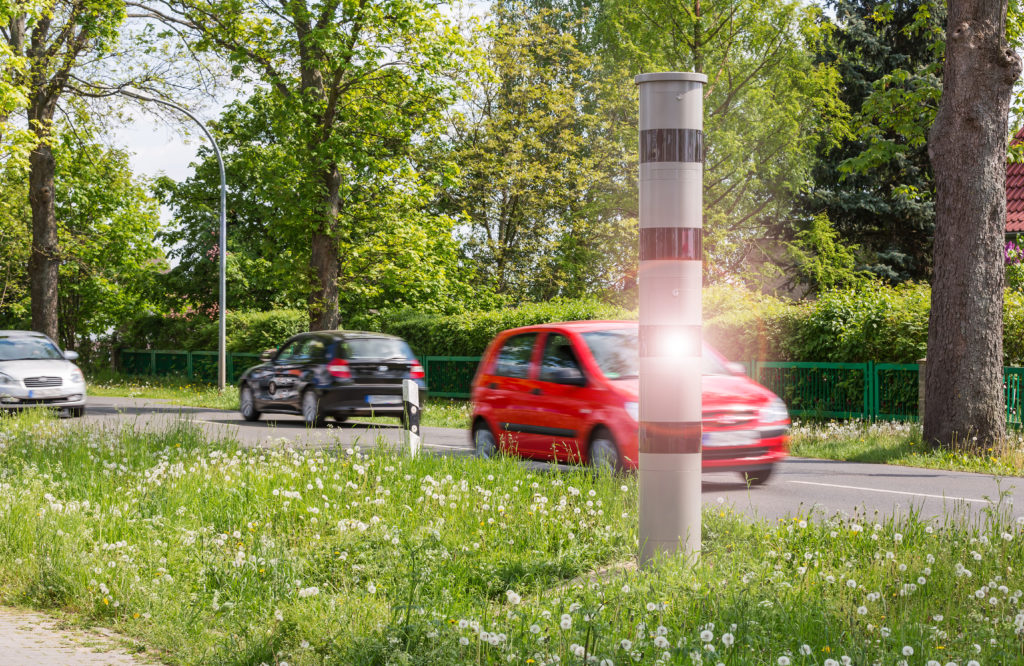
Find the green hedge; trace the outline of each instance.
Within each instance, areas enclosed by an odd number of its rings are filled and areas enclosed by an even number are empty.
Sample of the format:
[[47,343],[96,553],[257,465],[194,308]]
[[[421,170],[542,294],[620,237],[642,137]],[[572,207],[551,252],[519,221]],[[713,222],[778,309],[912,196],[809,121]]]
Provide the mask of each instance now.
[[[216,350],[218,346],[218,320],[199,314],[192,313],[181,316],[145,315],[137,318],[128,331],[122,336],[121,343],[123,347],[138,349],[156,349],[201,351]],[[308,329],[309,316],[304,310],[288,309],[263,312],[255,311],[228,311],[226,318],[227,342],[228,352],[257,352],[280,345],[286,338]]]
[[[705,338],[729,358],[739,360],[833,362],[881,362],[912,363],[926,354],[930,291],[928,285],[908,284],[894,287],[874,282],[862,287],[824,292],[816,301],[792,303],[737,287],[719,286],[704,289]],[[635,319],[637,313],[594,300],[557,300],[546,303],[452,315],[427,314],[408,309],[356,317],[345,322],[347,329],[380,331],[402,336],[422,356],[479,356],[496,333],[509,328],[548,322],[594,319]],[[216,350],[217,322],[204,317],[168,318],[153,315],[141,317],[121,344],[135,348]],[[228,349],[239,352],[256,352],[279,345],[285,338],[307,329],[309,319],[303,310],[279,310],[268,312],[231,312],[228,316]],[[1005,296],[1004,333],[1004,365],[1024,367],[1024,294],[1008,289]]]
[[596,319],[635,319],[636,313],[595,300],[558,300],[540,304],[526,304],[519,307],[479,312],[468,312],[455,315],[424,314],[408,309],[347,321],[347,328],[380,331],[400,336],[407,341],[419,356],[479,356],[497,333],[510,328],[551,322]]

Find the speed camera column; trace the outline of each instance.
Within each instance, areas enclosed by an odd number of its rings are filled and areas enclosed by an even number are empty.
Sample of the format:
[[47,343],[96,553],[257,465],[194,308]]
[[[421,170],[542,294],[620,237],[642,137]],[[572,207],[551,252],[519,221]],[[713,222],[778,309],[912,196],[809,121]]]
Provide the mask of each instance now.
[[640,562],[643,566],[659,553],[670,555],[680,551],[695,558],[701,549],[701,461],[702,279],[703,85],[708,80],[704,74],[670,72],[642,74],[636,77],[640,97],[639,252],[639,516]]

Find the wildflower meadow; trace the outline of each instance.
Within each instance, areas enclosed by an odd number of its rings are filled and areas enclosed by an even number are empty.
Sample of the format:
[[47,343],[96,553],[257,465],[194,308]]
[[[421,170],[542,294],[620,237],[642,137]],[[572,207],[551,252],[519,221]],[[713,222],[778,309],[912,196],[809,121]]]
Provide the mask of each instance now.
[[801,515],[773,523],[751,521],[707,495],[703,554],[696,563],[674,557],[639,572],[633,565],[637,551],[636,478],[576,471],[536,471],[513,460],[423,456],[414,459],[370,446],[311,450],[242,448],[229,441],[211,441],[188,423],[159,433],[109,429],[30,414],[0,419],[0,593],[4,602],[61,612],[78,621],[111,627],[171,664],[761,664],[957,664],[963,666],[1022,663],[1024,527],[1011,519],[999,497],[980,520],[952,514],[942,521],[863,515]]

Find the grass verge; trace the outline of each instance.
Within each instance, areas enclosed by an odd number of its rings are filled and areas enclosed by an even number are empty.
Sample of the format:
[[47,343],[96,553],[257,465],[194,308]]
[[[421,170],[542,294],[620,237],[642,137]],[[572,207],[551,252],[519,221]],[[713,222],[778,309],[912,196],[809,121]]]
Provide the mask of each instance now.
[[116,629],[182,664],[680,664],[834,664],[845,657],[855,663],[1020,663],[1024,618],[1020,574],[1024,564],[1023,530],[997,504],[980,520],[926,521],[912,515],[896,521],[867,516],[798,516],[780,523],[748,522],[724,506],[704,512],[704,554],[696,566],[675,557],[641,571],[618,570],[589,580],[587,573],[632,559],[637,549],[636,479],[596,476],[580,471],[541,473],[507,460],[402,456],[353,448],[345,451],[245,450],[228,441],[208,442],[200,431],[183,425],[160,434],[102,430],[33,414],[0,419],[0,594],[5,602],[62,610]]
[[850,421],[810,422],[796,424],[791,433],[791,454],[800,456],[857,462],[894,464],[933,469],[987,473],[998,475],[1020,476],[1024,467],[1024,435],[1019,431],[1010,431],[1008,440],[1004,446],[978,451],[965,447],[950,449],[936,449],[922,444],[921,427],[915,423]]

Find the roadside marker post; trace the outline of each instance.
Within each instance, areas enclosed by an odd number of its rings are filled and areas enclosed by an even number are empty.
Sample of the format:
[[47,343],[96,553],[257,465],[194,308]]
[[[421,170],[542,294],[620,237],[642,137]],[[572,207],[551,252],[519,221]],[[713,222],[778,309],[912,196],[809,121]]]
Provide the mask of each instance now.
[[421,447],[421,435],[420,420],[421,414],[418,383],[406,378],[403,382],[403,401],[405,436],[406,444],[412,457],[417,457]]
[[707,75],[695,73],[668,72],[641,74],[634,79],[639,88],[639,202],[640,206],[639,229],[639,531],[641,567],[649,563],[656,555],[682,553],[696,560],[701,548],[701,469],[702,281],[703,89]]

